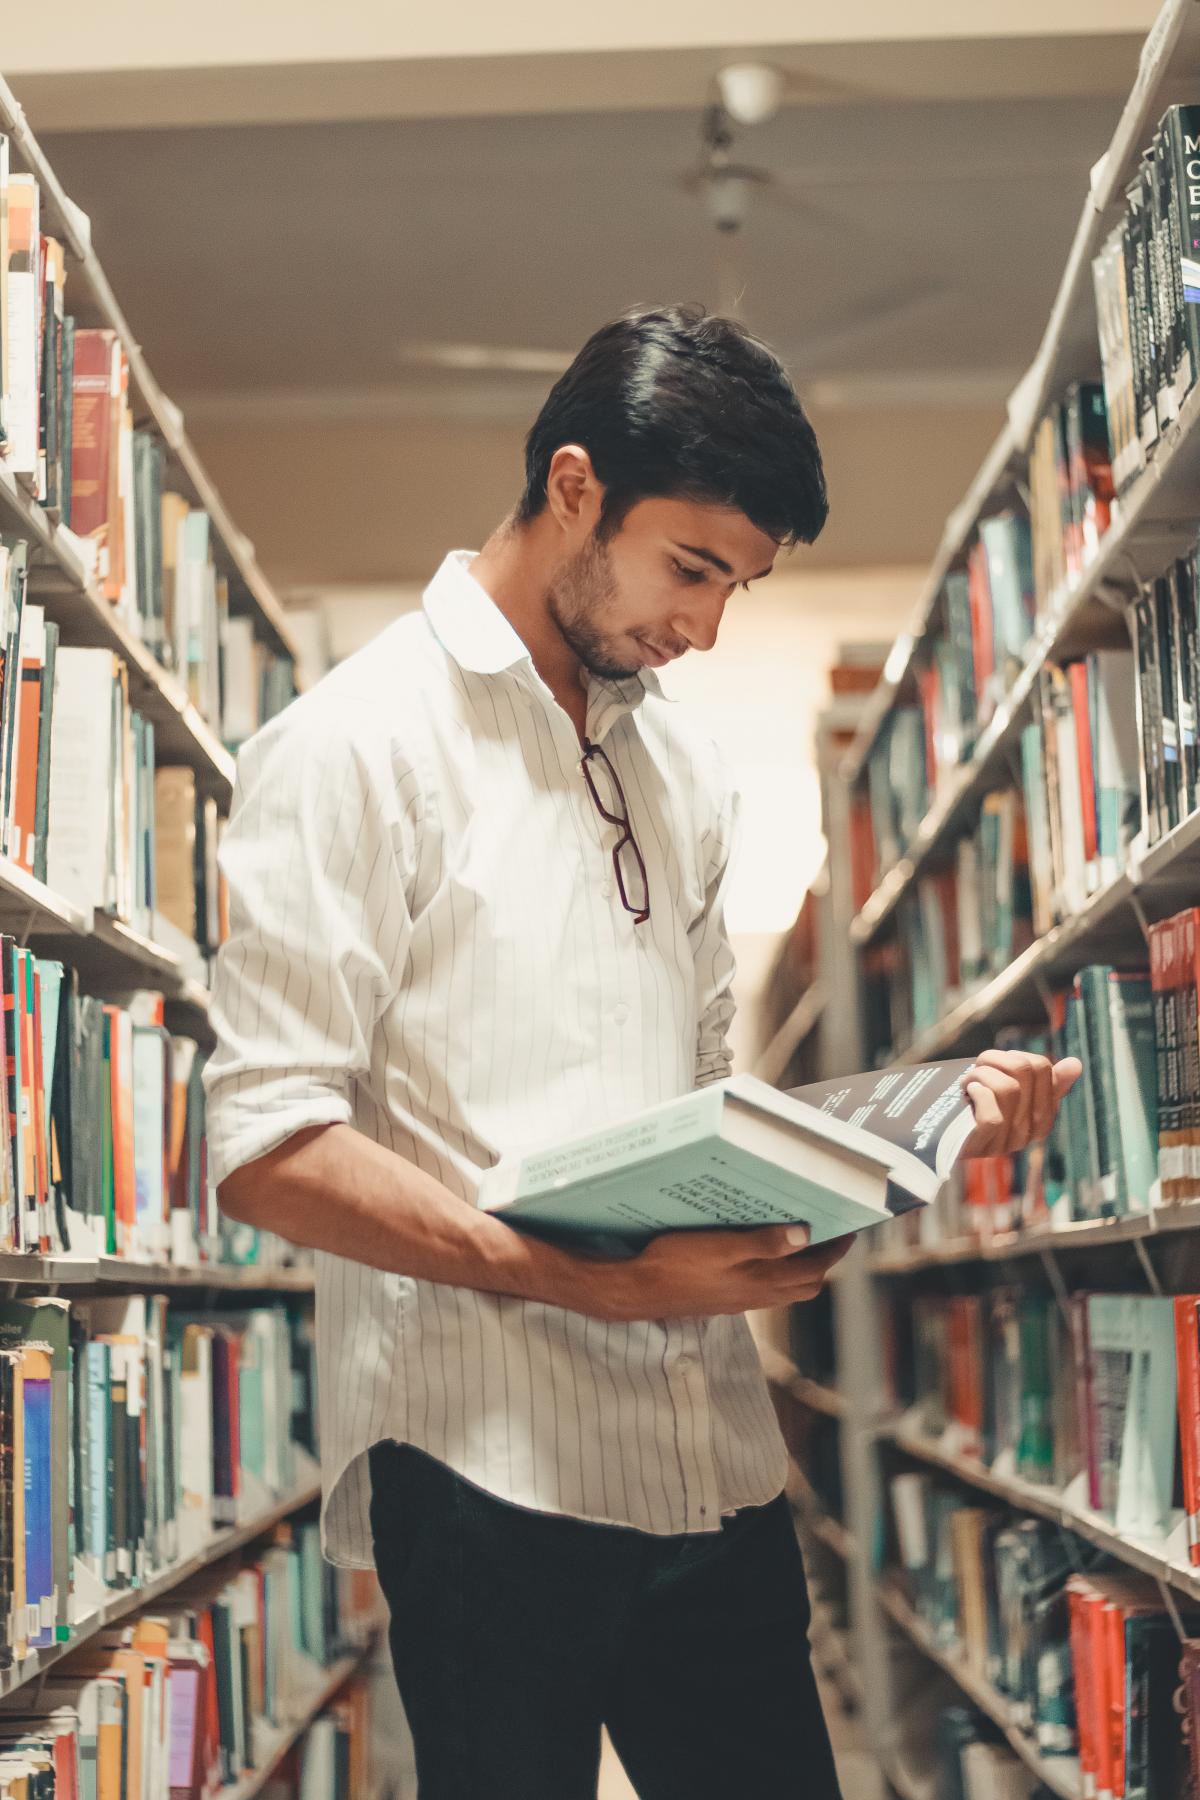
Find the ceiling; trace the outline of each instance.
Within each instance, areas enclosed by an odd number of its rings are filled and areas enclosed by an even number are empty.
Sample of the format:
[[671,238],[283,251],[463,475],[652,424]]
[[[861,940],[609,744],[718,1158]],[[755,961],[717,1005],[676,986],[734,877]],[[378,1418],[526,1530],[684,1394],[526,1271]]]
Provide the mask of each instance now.
[[[738,154],[771,173],[776,185],[755,192],[743,231],[721,238],[681,179],[695,161],[702,92],[693,106],[337,119],[40,132],[65,188],[92,217],[95,244],[130,322],[267,569],[284,588],[423,578],[449,543],[478,543],[515,496],[523,432],[551,378],[440,372],[406,362],[403,346],[445,341],[569,352],[604,318],[634,302],[681,298],[731,306],[783,351],[810,406],[826,453],[832,502],[831,526],[809,558],[830,568],[925,559],[1000,422],[1003,399],[1034,353],[1087,185],[1137,64],[1133,34],[1029,52],[1029,92],[1019,93],[1010,44],[995,61],[1001,93],[988,97],[988,44],[956,50],[965,100],[922,92],[912,64],[896,58],[889,92],[884,58],[845,59],[839,87],[743,136]],[[53,92],[31,76],[26,103],[37,130],[36,94]]]

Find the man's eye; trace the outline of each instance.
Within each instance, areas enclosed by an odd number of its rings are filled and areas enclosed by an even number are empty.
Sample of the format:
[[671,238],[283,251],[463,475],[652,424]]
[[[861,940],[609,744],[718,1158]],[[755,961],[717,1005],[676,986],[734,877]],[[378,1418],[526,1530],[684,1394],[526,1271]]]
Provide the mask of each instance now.
[[682,564],[676,558],[671,558],[671,564],[678,578],[688,583],[693,584],[703,581],[706,577],[706,572],[692,568]]

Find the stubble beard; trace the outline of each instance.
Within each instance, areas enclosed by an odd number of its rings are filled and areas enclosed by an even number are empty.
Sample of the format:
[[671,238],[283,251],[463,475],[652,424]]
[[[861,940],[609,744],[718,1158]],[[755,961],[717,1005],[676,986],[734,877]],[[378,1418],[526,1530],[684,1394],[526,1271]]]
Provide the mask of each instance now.
[[560,571],[547,596],[548,610],[561,634],[584,668],[601,679],[624,680],[639,674],[638,666],[628,667],[617,661],[612,641],[600,628],[597,621],[616,598],[616,585],[607,548],[593,533],[582,548]]

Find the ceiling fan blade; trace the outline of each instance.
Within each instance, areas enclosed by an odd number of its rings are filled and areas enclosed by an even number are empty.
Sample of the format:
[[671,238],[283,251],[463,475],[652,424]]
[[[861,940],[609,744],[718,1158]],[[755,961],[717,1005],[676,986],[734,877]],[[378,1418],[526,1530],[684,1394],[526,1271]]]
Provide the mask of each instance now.
[[572,359],[569,352],[531,346],[502,346],[444,341],[406,341],[397,346],[398,361],[410,367],[444,370],[450,372],[526,375],[559,375],[568,367]]

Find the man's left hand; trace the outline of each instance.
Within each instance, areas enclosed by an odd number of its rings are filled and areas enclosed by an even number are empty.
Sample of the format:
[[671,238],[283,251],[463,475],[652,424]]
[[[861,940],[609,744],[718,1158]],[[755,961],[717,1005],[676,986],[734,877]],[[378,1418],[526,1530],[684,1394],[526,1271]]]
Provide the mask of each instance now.
[[982,1053],[963,1078],[963,1086],[974,1110],[976,1125],[961,1154],[970,1157],[1017,1153],[1034,1141],[1047,1137],[1062,1101],[1083,1071],[1077,1058],[1066,1058],[1054,1064],[1044,1056],[1026,1052],[990,1049]]

